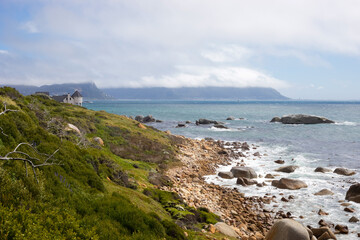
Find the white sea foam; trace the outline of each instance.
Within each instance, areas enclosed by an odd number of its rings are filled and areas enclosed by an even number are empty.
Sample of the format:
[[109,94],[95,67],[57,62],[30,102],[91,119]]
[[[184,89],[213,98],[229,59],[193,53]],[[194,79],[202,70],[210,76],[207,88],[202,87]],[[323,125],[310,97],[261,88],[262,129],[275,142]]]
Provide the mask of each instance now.
[[358,123],[354,122],[346,121],[342,122],[336,122],[335,125],[350,126],[358,126]]
[[240,131],[240,129],[234,129],[230,128],[226,129],[227,128],[222,128],[210,127],[212,128],[208,128],[212,131],[221,132],[229,132],[236,131]]
[[[281,210],[286,212],[290,211],[296,220],[316,228],[320,219],[338,224],[348,225],[350,233],[347,235],[336,235],[339,240],[357,239],[355,233],[360,232],[360,225],[355,223],[349,223],[348,220],[354,214],[349,214],[342,210],[346,207],[341,206],[339,202],[345,200],[346,192],[353,181],[348,181],[359,177],[359,172],[353,177],[342,176],[332,173],[317,173],[313,171],[317,165],[321,166],[320,160],[309,157],[305,154],[297,154],[292,156],[288,148],[279,146],[272,147],[252,145],[250,150],[246,152],[247,157],[233,160],[230,166],[219,166],[217,173],[220,171],[229,171],[243,160],[246,165],[254,169],[260,177],[256,180],[259,182],[264,182],[268,185],[263,187],[252,186],[244,187],[240,185],[236,185],[236,179],[223,179],[215,175],[205,176],[205,180],[225,187],[237,188],[248,196],[262,196],[269,194],[276,196],[276,202],[264,206],[269,210],[273,208],[275,212]],[[279,179],[283,177],[299,179],[307,183],[308,188],[297,190],[293,190],[279,189],[271,186],[271,180],[263,178],[267,173],[278,174],[275,179]],[[294,172],[289,174],[274,171],[281,165],[274,163],[274,160],[281,159],[285,160],[285,165],[296,165],[300,167]],[[326,188],[335,193],[331,196],[315,196],[314,193]],[[360,204],[351,202],[351,207],[355,209],[356,213],[360,212]],[[288,202],[283,202],[279,199],[283,197],[288,198],[289,195],[293,195],[295,199]],[[320,208],[330,214],[326,216],[321,216],[317,214]],[[261,158],[252,155],[256,152],[260,152]],[[332,171],[336,167],[330,167]],[[303,215],[304,219],[298,217]],[[273,206],[278,204],[278,208]]]

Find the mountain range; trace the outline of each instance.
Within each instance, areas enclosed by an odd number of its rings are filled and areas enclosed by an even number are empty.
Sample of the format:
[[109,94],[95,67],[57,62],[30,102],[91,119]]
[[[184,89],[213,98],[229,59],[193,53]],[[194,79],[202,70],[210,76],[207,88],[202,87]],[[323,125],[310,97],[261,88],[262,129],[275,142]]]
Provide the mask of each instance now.
[[243,88],[231,87],[193,87],[171,88],[158,87],[140,88],[107,88],[99,89],[95,83],[74,83],[72,84],[62,84],[44,85],[39,87],[28,85],[6,85],[14,88],[24,95],[30,95],[36,92],[48,92],[52,95],[61,95],[69,93],[73,93],[76,89],[82,94],[85,99],[139,99],[162,100],[242,100],[287,100],[288,98],[282,95],[276,90],[272,88],[256,87],[247,87]]

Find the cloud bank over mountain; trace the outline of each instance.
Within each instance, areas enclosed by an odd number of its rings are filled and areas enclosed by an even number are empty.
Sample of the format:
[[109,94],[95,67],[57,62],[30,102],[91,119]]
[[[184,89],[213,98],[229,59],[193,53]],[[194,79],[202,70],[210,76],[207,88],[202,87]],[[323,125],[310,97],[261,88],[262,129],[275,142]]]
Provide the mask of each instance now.
[[[191,1],[137,0],[128,1],[122,0],[84,1],[64,0],[60,1],[50,0],[17,1],[3,0],[0,4],[1,9],[0,26],[3,30],[0,34],[0,83],[22,84],[27,83],[36,85],[69,82],[83,82],[94,81],[101,87],[121,86],[125,87],[154,86],[174,87],[189,86],[217,86],[274,87],[278,89],[287,89],[310,86],[315,81],[322,81],[319,86],[331,81],[327,78],[325,71],[334,67],[333,55],[351,59],[360,59],[360,33],[357,29],[360,23],[360,16],[357,11],[360,7],[360,1],[294,1],[276,0],[272,1],[258,0],[253,1],[221,0],[210,1],[200,0]],[[305,74],[307,69],[317,74],[311,81]]]

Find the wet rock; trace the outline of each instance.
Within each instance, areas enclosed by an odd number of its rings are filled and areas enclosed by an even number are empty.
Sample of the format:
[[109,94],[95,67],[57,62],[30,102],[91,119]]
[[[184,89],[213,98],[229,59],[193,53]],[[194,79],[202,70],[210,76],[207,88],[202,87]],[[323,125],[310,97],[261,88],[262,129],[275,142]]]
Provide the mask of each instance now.
[[338,230],[340,234],[348,234],[349,231],[347,226],[345,225],[344,225],[339,224],[335,226],[335,230]]
[[275,117],[269,122],[280,122],[284,124],[313,124],[330,123],[334,123],[334,121],[327,119],[323,117],[308,115],[298,114],[294,114],[296,115],[290,115],[284,116],[280,118],[279,117]]
[[304,182],[300,180],[291,179],[287,178],[282,178],[279,180],[273,180],[272,182],[272,186],[274,186],[278,188],[284,189],[295,190],[303,188],[307,188],[307,184]]
[[239,236],[234,229],[230,226],[223,222],[219,222],[214,225],[214,226],[217,230],[223,234],[231,237],[238,238]]
[[322,219],[317,223],[322,227],[330,227],[328,228],[332,227],[332,229],[335,225],[331,222],[328,222]]
[[334,171],[334,173],[341,175],[348,176],[354,175],[355,173],[356,172],[345,168],[336,168]]
[[283,219],[278,221],[272,226],[270,230],[267,234],[265,238],[267,240],[310,240],[312,237],[312,232],[308,231],[309,230],[300,223],[294,220],[290,219]]
[[321,195],[319,196],[327,195],[331,195],[335,194],[331,191],[327,189],[323,189],[318,192],[313,195]]
[[351,213],[355,212],[355,209],[346,207],[347,208],[344,208],[345,213],[346,212],[350,212]]
[[298,168],[299,168],[298,166],[290,165],[291,166],[287,166],[281,167],[275,170],[275,171],[287,173],[291,173],[293,172]]
[[226,119],[227,120],[235,120],[235,118],[231,116]]
[[153,115],[147,115],[149,116],[145,116],[142,121],[144,123],[154,122],[157,120],[151,116]]
[[289,200],[284,197],[283,198],[282,196],[281,201],[285,202],[289,202]]
[[191,121],[187,121],[184,123],[188,124],[191,124]]
[[328,215],[330,214],[326,212],[321,209],[320,210],[319,208],[318,215],[325,216],[323,215]]
[[331,172],[331,169],[326,168],[322,167],[318,167],[313,171],[317,172],[326,173],[327,172]]
[[186,124],[182,123],[177,123],[179,124],[175,127],[180,128],[186,127]]
[[238,178],[236,183],[241,185],[244,186],[253,185],[257,184],[257,181],[256,180],[252,180],[248,178],[240,177]]
[[349,222],[354,223],[358,222],[359,220],[359,219],[353,216],[349,219]]
[[196,121],[196,125],[203,124],[219,124],[217,121],[205,119],[200,119]]
[[285,162],[285,161],[280,159],[273,162],[276,162],[274,163],[280,164],[284,164]]
[[334,239],[336,240],[336,237],[329,227],[322,227],[320,228],[311,228],[311,230],[313,234],[316,238],[326,240],[330,239]]
[[233,167],[231,170],[232,174],[233,172],[234,177],[239,177],[250,178],[257,178],[257,174],[256,173],[252,168],[248,167]]
[[215,124],[214,127],[216,128],[223,129],[227,129],[229,128],[221,124]]
[[135,117],[135,120],[139,122],[143,122],[143,118],[145,118],[141,115],[139,115]]
[[218,175],[219,177],[227,179],[231,179],[234,178],[233,173],[231,172],[219,172]]
[[255,152],[253,155],[253,156],[260,157],[260,153],[259,152]]
[[265,178],[270,179],[274,179],[275,177],[271,174],[266,174]]
[[347,191],[345,199],[349,201],[351,201],[355,202],[360,203],[360,183],[356,183],[356,184],[351,185],[348,191]]
[[250,147],[247,142],[245,142],[241,144],[241,148],[243,151],[250,150]]

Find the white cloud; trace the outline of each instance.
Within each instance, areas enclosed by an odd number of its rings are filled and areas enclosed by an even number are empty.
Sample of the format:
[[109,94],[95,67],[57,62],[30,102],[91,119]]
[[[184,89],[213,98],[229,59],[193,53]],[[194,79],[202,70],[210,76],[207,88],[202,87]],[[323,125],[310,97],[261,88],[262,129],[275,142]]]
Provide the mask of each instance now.
[[[73,0],[34,0],[29,19],[24,23],[23,19],[14,26],[6,28],[6,32],[0,36],[0,42],[4,41],[18,56],[10,61],[0,59],[0,79],[14,83],[50,83],[84,81],[95,81],[100,87],[115,86],[189,86],[193,85],[236,86],[268,86],[278,88],[285,87],[286,83],[270,76],[249,63],[249,59],[260,58],[265,55],[284,58],[295,58],[308,65],[315,66],[328,66],[327,61],[322,58],[320,54],[332,54],[360,56],[360,13],[360,1],[320,0],[316,1],[260,0],[249,1],[241,0],[184,0],[102,0],[77,1]],[[24,30],[29,33],[42,33],[35,35],[24,36]],[[21,1],[21,6],[26,5],[28,1]],[[175,67],[180,65],[193,67]]]
[[251,49],[236,45],[226,45],[224,46],[212,46],[212,47],[202,51],[201,54],[204,58],[209,59],[210,61],[218,63],[231,62],[242,60],[246,60],[253,55],[253,53]]
[[21,29],[23,29],[28,32],[31,33],[37,33],[41,32],[39,31],[37,26],[36,23],[32,22],[33,21],[29,21],[27,22],[26,22],[22,24],[21,25]]
[[180,66],[176,74],[162,76],[157,78],[152,76],[147,77],[143,77],[141,81],[137,82],[134,82],[129,86],[134,87],[148,87],[153,86],[176,87],[199,87],[212,86],[235,87],[264,87],[283,88],[289,86],[286,82],[279,80],[259,71],[251,69],[239,67],[218,67],[196,66]]

